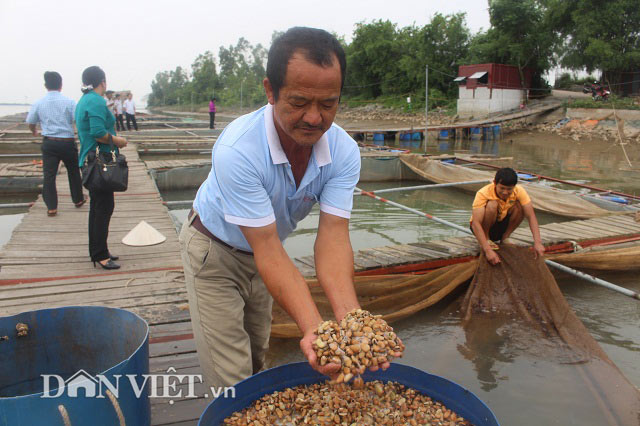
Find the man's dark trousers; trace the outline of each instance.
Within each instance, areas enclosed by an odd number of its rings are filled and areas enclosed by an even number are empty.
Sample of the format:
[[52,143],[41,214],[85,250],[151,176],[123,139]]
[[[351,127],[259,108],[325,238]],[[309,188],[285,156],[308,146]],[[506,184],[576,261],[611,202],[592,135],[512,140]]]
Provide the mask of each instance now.
[[116,114],[116,119],[117,131],[124,131],[125,129],[123,114]]
[[43,163],[43,198],[48,210],[56,210],[58,202],[56,184],[56,178],[60,160],[66,166],[72,200],[75,204],[83,201],[82,182],[78,162],[78,151],[75,142],[71,139],[67,141],[55,140],[51,140],[45,136],[41,147]]
[[127,130],[131,130],[131,125],[130,123],[132,120],[134,128],[137,132],[138,129],[136,119],[134,114],[125,113],[126,115]]

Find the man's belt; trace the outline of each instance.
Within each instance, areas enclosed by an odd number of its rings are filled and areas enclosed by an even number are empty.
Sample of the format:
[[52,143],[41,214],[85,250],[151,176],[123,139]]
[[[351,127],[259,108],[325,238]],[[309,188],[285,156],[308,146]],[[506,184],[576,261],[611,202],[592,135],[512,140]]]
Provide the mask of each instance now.
[[49,140],[55,141],[68,142],[73,142],[76,140],[73,138],[62,138],[47,136],[42,136],[45,138]]
[[[202,223],[198,215],[194,219],[190,224],[197,230],[212,240],[230,249],[234,252],[237,252],[246,255],[253,256],[253,253],[236,248],[228,244],[211,233]],[[189,221],[196,212],[192,209],[191,209],[188,215],[188,219]]]

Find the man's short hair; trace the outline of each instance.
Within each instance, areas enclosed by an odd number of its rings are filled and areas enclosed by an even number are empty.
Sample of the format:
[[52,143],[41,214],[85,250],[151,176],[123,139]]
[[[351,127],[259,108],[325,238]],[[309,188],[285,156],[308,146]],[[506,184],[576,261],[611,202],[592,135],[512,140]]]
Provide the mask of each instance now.
[[346,73],[346,59],[344,50],[337,39],[325,30],[305,27],[293,27],[275,39],[269,51],[266,74],[274,93],[275,99],[278,99],[280,89],[284,84],[289,60],[297,50],[301,50],[306,59],[319,66],[328,67],[333,66],[334,55],[338,58],[341,72],[341,91],[343,87]]
[[113,94],[115,92],[111,90],[108,90],[104,93],[107,95]]
[[49,90],[60,90],[62,86],[62,79],[61,75],[57,72],[53,71],[46,71],[44,74],[45,87]]
[[513,186],[517,184],[518,178],[517,173],[511,168],[500,168],[496,173],[494,180],[496,185],[501,184],[507,186]]

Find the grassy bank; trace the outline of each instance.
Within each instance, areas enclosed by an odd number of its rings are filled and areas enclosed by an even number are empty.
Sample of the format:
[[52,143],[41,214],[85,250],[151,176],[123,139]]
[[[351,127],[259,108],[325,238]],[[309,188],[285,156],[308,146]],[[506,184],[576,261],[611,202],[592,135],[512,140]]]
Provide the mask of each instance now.
[[614,95],[610,96],[608,101],[595,101],[591,98],[581,99],[570,99],[565,102],[564,106],[568,108],[579,108],[602,109],[613,109],[640,110],[640,98],[628,97],[620,97]]

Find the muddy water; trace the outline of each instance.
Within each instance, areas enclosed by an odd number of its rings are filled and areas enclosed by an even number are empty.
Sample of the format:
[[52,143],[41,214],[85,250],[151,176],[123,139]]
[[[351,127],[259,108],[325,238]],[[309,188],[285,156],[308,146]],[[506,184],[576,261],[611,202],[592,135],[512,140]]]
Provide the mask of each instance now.
[[[521,344],[518,336],[530,332],[524,324],[488,324],[483,334],[491,338],[478,340],[477,336],[466,334],[461,326],[458,311],[459,295],[454,295],[441,303],[394,325],[408,348],[402,362],[448,378],[468,388],[486,402],[504,425],[593,425],[608,424],[598,403],[587,389],[577,366],[566,363],[564,359],[544,356],[539,348],[555,344],[542,338],[534,347]],[[604,141],[583,141],[578,143],[551,135],[521,133],[507,136],[501,141],[429,141],[428,153],[452,153],[456,152],[485,153],[514,158],[512,165],[518,168],[633,193],[640,189],[640,172],[629,169],[619,148]],[[598,342],[631,382],[640,387],[640,303],[620,295],[567,276],[558,276],[558,282],[569,303]],[[353,248],[357,250],[370,247],[424,241],[455,236],[458,232],[365,197],[356,197],[350,228]],[[465,226],[468,222],[472,195],[453,189],[389,193],[387,198]],[[319,213],[315,208],[284,245],[291,256],[311,255]],[[270,367],[302,359],[295,340],[273,340],[268,361]],[[637,273],[597,274],[601,277],[640,292],[640,280]],[[193,199],[194,190],[163,194],[167,200]],[[366,189],[413,185],[417,182],[363,184]],[[640,153],[635,145],[627,146],[633,165],[640,166]],[[548,215],[539,215],[540,223],[557,222],[563,219]],[[171,211],[179,223],[188,211],[183,209]],[[1,216],[0,221],[3,231],[11,227],[7,217]]]
[[434,154],[441,153],[490,154],[514,159],[505,163],[517,169],[614,190],[636,195],[640,195],[640,143],[631,143],[624,145],[633,167],[628,165],[621,147],[613,143],[613,137],[608,140],[583,138],[579,142],[553,134],[533,132],[519,132],[506,135],[499,140],[487,141],[463,141],[430,139],[426,152]]

